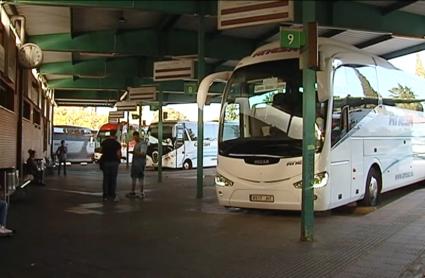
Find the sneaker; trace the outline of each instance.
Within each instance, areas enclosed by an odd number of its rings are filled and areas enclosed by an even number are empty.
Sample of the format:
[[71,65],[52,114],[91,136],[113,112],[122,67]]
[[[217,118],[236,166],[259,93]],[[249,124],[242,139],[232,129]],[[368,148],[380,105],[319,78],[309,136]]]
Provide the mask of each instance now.
[[143,192],[141,192],[139,196],[138,194],[138,198],[143,199],[145,198],[145,193]]
[[137,196],[135,192],[130,192],[126,194],[126,197],[129,198],[136,198]]
[[116,197],[112,200],[115,202],[119,202],[120,200],[121,199],[117,196],[114,196]]
[[4,227],[0,227],[0,236],[8,236],[13,234],[13,231]]

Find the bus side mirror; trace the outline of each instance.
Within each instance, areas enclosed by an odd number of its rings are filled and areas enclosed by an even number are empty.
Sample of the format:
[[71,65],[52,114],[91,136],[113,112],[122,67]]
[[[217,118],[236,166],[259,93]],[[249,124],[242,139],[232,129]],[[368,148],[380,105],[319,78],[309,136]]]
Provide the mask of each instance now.
[[302,140],[303,138],[303,120],[301,117],[293,116],[291,120],[289,128],[288,135],[290,138]]
[[227,82],[231,75],[231,71],[227,71],[223,72],[220,72],[211,74],[205,77],[200,83],[197,95],[197,101],[198,107],[199,109],[203,109],[204,105],[205,105],[209,89],[211,85],[215,82]]

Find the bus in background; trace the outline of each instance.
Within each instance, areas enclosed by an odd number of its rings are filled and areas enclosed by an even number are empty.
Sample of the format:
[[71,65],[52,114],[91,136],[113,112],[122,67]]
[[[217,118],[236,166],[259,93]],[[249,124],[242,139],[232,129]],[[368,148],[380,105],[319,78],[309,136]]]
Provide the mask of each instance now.
[[[351,46],[329,39],[319,38],[320,69],[316,74],[316,109],[315,132],[316,144],[312,146],[315,152],[314,207],[315,211],[324,211],[356,201],[368,206],[375,206],[381,193],[425,180],[425,116],[423,110],[425,98],[425,80],[401,71],[385,60]],[[198,106],[203,107],[210,85],[215,81],[227,81],[221,106],[216,185],[216,191],[219,203],[227,207],[236,207],[293,210],[301,210],[302,196],[302,158],[303,122],[302,103],[303,93],[302,72],[300,68],[300,51],[296,49],[281,48],[278,41],[261,47],[253,52],[251,56],[242,59],[233,72],[216,73],[203,78],[198,93]],[[237,122],[239,132],[226,132],[226,124]]]
[[[132,135],[133,131],[137,130],[137,127],[132,125],[129,126],[126,122],[122,122],[118,123],[107,123],[102,125],[99,129],[96,135],[95,140],[95,149],[94,160],[97,161],[101,158],[101,144],[104,140],[110,136],[111,132],[114,132],[118,142],[122,145],[121,151],[123,160],[126,160],[127,154],[127,143],[129,147],[129,152],[133,150],[135,143],[133,139],[132,140]],[[133,154],[129,153],[129,163],[132,161],[132,155]]]
[[[197,122],[187,121],[167,121],[163,123],[163,148],[162,167],[167,168],[178,168],[187,169],[196,168],[197,162]],[[218,122],[204,122],[204,150],[203,165],[207,167],[217,166],[217,146]],[[147,157],[147,166],[157,167],[159,157],[158,148],[158,123],[154,123],[149,126],[148,132],[149,138]]]
[[56,151],[60,145],[62,140],[64,140],[68,150],[67,157],[67,161],[72,162],[89,162],[93,161],[95,146],[94,138],[92,135],[92,130],[89,128],[76,126],[64,125],[55,125],[53,128],[53,152],[57,152]]

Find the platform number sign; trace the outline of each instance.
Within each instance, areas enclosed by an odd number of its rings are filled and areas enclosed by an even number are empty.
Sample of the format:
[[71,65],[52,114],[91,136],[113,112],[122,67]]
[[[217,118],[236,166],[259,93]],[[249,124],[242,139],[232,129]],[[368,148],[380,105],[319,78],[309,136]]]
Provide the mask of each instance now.
[[304,34],[303,32],[299,30],[289,29],[281,29],[280,32],[280,43],[281,47],[286,48],[301,48],[305,43],[305,39]]
[[198,88],[197,87],[197,83],[184,83],[184,90],[185,94],[190,94],[188,95],[195,94],[196,94]]

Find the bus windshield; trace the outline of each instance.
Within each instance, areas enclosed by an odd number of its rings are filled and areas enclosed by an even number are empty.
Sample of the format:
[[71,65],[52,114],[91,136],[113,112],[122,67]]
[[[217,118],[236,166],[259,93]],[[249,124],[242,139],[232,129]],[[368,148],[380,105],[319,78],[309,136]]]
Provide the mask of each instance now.
[[[172,134],[172,130],[173,126],[172,124],[163,123],[163,138],[164,140],[168,138],[172,139],[173,138]],[[156,122],[155,124],[151,124],[149,128],[148,133],[152,136],[156,138],[158,138],[158,125]]]
[[[222,106],[220,131],[219,136],[219,151],[220,155],[237,157],[250,156],[294,157],[302,155],[302,73],[299,68],[299,60],[295,59],[261,63],[238,69],[229,81],[227,85]],[[321,136],[320,129],[316,128],[316,135],[319,140]]]

